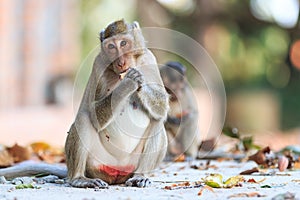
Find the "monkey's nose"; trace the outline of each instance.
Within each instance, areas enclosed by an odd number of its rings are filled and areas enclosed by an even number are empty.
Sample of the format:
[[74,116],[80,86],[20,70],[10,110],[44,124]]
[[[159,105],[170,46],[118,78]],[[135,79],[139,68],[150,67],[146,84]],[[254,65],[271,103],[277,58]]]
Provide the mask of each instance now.
[[121,68],[125,66],[125,60],[119,60],[118,62],[118,66]]

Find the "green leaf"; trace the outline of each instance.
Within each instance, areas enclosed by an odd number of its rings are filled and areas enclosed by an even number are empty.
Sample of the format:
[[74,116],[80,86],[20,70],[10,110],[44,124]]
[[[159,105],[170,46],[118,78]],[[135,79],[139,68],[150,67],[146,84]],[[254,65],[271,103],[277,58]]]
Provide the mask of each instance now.
[[260,187],[262,188],[273,188],[269,185],[264,185],[262,186]]
[[27,184],[20,184],[14,187],[17,189],[35,189],[33,188],[37,189],[40,189],[40,187],[34,186],[34,183],[31,183]]
[[247,137],[246,137],[242,139],[243,147],[244,145],[245,150],[248,150],[252,148],[253,144],[253,137],[251,136]]
[[211,187],[216,188],[220,188],[224,185],[220,185],[219,183],[211,181],[207,181],[206,183],[205,181],[205,184]]
[[239,184],[239,183],[244,181],[244,177],[239,175],[238,176],[234,176],[227,179],[224,183],[224,187],[229,188],[233,187]]
[[242,182],[244,182],[244,177],[240,175],[231,177],[229,178],[224,182],[223,183],[223,178],[221,174],[210,174],[210,175],[206,177],[203,179],[205,184],[211,187],[216,188],[231,188],[237,185]]
[[229,137],[233,138],[240,139],[240,137],[239,132],[237,128],[225,127],[224,126],[222,133],[223,131],[223,134]]
[[223,187],[223,178],[221,174],[210,174],[210,175],[204,178],[204,183],[209,186],[215,188],[219,188]]

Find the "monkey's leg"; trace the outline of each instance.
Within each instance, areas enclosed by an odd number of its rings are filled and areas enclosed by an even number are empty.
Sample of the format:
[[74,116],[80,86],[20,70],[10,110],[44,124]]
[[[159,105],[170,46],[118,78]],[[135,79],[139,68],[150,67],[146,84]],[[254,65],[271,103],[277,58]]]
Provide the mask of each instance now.
[[195,118],[191,117],[185,121],[180,129],[179,137],[179,141],[183,142],[182,143],[182,147],[185,152],[186,156],[187,156],[187,160],[192,160],[196,158],[198,150],[199,139],[199,135],[197,127],[197,121]]
[[[78,122],[76,122],[72,125],[67,138],[65,148],[68,171],[68,176],[70,185],[74,187],[85,188],[87,187],[92,188],[107,188],[108,184],[102,180],[97,178],[96,179],[86,178],[85,173],[88,155],[89,154],[88,149],[92,144],[93,138],[93,134],[90,133],[94,131],[94,129],[88,120],[87,116],[81,116],[78,120]],[[77,127],[76,123],[79,123]]]
[[143,148],[143,152],[140,154],[139,165],[136,171],[134,176],[126,182],[126,185],[141,187],[146,187],[150,185],[151,181],[147,178],[143,176],[143,173],[148,173],[159,165],[165,156],[167,149],[167,138],[165,130],[162,121],[152,121],[151,125],[149,126],[147,131],[148,131],[145,135],[146,139],[145,144]]

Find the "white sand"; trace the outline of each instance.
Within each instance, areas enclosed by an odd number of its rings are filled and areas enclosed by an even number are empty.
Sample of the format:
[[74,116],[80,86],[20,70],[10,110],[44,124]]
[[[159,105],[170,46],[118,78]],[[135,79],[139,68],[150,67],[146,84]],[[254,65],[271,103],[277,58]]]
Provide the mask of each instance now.
[[[32,200],[39,199],[52,199],[59,200],[70,199],[74,200],[111,199],[190,199],[227,199],[231,194],[256,192],[261,195],[265,195],[265,197],[243,197],[229,198],[232,199],[270,199],[276,195],[281,193],[290,192],[295,193],[297,199],[300,199],[300,171],[293,171],[279,172],[275,169],[277,175],[271,176],[257,176],[259,175],[244,176],[246,180],[253,178],[257,181],[267,178],[261,183],[243,183],[241,187],[237,187],[228,189],[213,189],[213,193],[205,188],[201,196],[197,195],[200,189],[200,188],[170,190],[162,189],[167,185],[172,185],[172,181],[178,183],[178,181],[199,181],[209,173],[219,173],[223,175],[224,179],[236,175],[240,172],[253,167],[257,165],[253,162],[239,163],[232,161],[225,161],[221,162],[213,161],[210,164],[219,167],[215,169],[211,168],[207,170],[198,170],[190,168],[191,163],[198,165],[201,163],[205,163],[205,161],[194,161],[190,163],[186,162],[182,163],[163,163],[160,169],[149,175],[153,183],[149,188],[138,188],[119,186],[110,186],[109,189],[101,189],[97,190],[93,189],[83,189],[67,187],[56,184],[39,184],[40,189],[12,189],[15,185],[9,184],[0,185],[0,200],[16,200],[28,199]],[[269,185],[273,188],[261,188],[262,185]]]

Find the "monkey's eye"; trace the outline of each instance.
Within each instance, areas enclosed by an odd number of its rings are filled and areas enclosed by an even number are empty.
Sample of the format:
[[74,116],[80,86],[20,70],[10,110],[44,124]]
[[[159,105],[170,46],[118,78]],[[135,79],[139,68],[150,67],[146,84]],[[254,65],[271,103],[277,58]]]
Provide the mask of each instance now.
[[108,47],[108,49],[114,49],[116,47],[112,44],[109,44]]
[[121,40],[120,46],[122,47],[126,45],[127,43],[127,42],[123,40],[122,42]]

